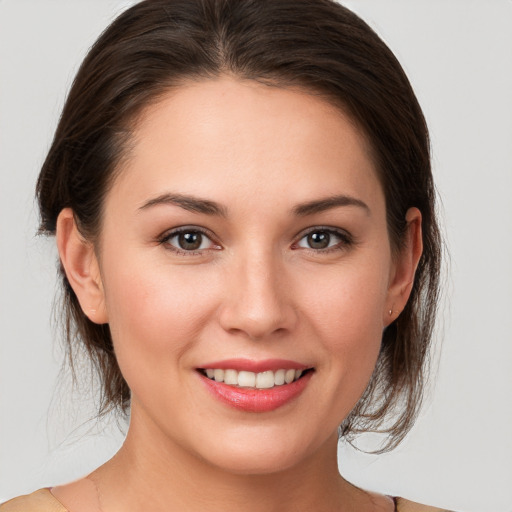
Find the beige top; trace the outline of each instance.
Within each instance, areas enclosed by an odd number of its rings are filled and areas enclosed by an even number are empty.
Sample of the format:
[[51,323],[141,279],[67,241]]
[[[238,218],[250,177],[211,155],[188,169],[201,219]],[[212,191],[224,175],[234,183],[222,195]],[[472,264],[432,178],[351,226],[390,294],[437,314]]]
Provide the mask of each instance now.
[[[48,488],[42,488],[28,495],[21,496],[10,500],[0,505],[0,512],[68,512],[68,510],[53,496]],[[421,505],[401,498],[396,498],[396,512],[451,512],[443,509]]]

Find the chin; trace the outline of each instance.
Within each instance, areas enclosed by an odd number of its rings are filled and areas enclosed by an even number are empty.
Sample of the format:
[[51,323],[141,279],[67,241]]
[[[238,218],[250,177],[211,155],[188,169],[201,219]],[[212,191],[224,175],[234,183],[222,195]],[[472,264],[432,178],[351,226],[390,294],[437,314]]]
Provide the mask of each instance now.
[[270,439],[268,433],[264,435],[256,433],[249,434],[249,443],[247,436],[240,437],[226,434],[224,438],[230,443],[214,443],[207,455],[203,451],[203,456],[212,465],[222,469],[229,473],[241,475],[266,475],[286,471],[298,466],[311,456],[309,455],[318,450],[322,442],[310,443],[299,435],[295,435],[292,439],[281,431]]
[[303,459],[297,454],[287,457],[278,457],[268,453],[267,449],[256,455],[250,455],[239,453],[226,454],[221,458],[211,461],[213,464],[228,473],[239,475],[265,475],[279,473],[290,469],[298,465]]

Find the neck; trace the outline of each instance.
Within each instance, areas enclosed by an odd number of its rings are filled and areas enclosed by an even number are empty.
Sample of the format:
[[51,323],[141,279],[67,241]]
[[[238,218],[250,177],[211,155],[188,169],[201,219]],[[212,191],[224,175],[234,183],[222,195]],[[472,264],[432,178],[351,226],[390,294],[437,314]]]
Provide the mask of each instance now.
[[138,422],[133,416],[125,443],[115,456],[90,476],[97,486],[101,510],[105,512],[150,510],[157,512],[172,510],[203,511],[216,512],[239,509],[245,512],[286,512],[298,510],[314,510],[318,512],[326,512],[368,509],[369,496],[347,482],[339,475],[337,463],[337,437],[336,432],[311,455],[294,466],[265,473],[242,474],[219,468],[163,436],[155,425]]

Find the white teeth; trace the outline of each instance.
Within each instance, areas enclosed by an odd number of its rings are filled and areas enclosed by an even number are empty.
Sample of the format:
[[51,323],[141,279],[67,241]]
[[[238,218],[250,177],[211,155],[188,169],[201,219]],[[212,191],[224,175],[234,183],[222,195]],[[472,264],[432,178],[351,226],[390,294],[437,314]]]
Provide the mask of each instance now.
[[272,371],[265,371],[267,372],[262,372],[257,374],[256,377],[256,388],[262,389],[266,389],[274,387],[274,383],[275,381],[274,376],[274,372]]
[[230,385],[249,388],[264,389],[268,389],[273,387],[291,383],[300,378],[304,370],[287,369],[280,369],[274,372],[270,370],[258,373],[246,371],[237,371],[233,369],[206,369],[205,372],[207,377],[217,382],[221,382]]
[[238,385],[238,371],[229,369],[224,371],[224,383],[231,385]]
[[244,371],[240,371],[238,374],[238,385],[242,387],[255,387],[256,383],[256,374],[252,372]]
[[286,384],[292,383],[295,377],[295,370],[291,369],[290,369],[286,371],[285,376],[285,380]]
[[275,385],[283,385],[285,382],[285,370],[281,369],[282,370],[277,370],[275,373],[274,380],[275,378]]

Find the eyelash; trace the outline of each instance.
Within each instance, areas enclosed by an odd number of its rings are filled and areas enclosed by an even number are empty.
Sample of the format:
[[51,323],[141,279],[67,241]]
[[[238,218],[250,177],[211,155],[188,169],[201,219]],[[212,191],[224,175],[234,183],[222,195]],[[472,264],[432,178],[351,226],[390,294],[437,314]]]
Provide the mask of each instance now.
[[333,246],[322,249],[317,249],[305,247],[303,249],[311,252],[323,254],[346,250],[352,246],[355,242],[352,236],[347,232],[343,230],[326,226],[316,226],[309,229],[299,235],[298,241],[293,244],[292,249],[297,249],[299,248],[298,244],[305,238],[314,233],[325,233],[331,236],[333,235],[341,240]]
[[158,243],[165,246],[167,250],[174,252],[179,255],[186,256],[194,256],[201,255],[205,250],[209,250],[211,249],[189,250],[185,250],[170,244],[170,240],[184,233],[195,234],[200,234],[209,240],[212,244],[216,245],[215,250],[219,250],[220,246],[214,241],[210,232],[199,227],[195,227],[183,226],[166,233],[158,239]]
[[[314,233],[325,233],[331,236],[333,235],[342,241],[330,247],[317,249],[309,247],[301,247],[306,250],[318,254],[327,254],[333,252],[346,250],[355,243],[353,238],[350,234],[343,230],[325,226],[316,226],[299,234],[297,241],[292,244],[292,250],[300,249],[299,243],[305,238]],[[215,245],[214,250],[221,250],[220,245],[215,242],[210,232],[199,227],[195,227],[183,226],[166,233],[158,239],[158,243],[165,246],[167,250],[169,250],[181,256],[195,256],[203,254],[203,252],[212,248],[195,250],[185,250],[171,244],[169,241],[183,233],[195,234],[199,234],[207,238],[211,244]]]

